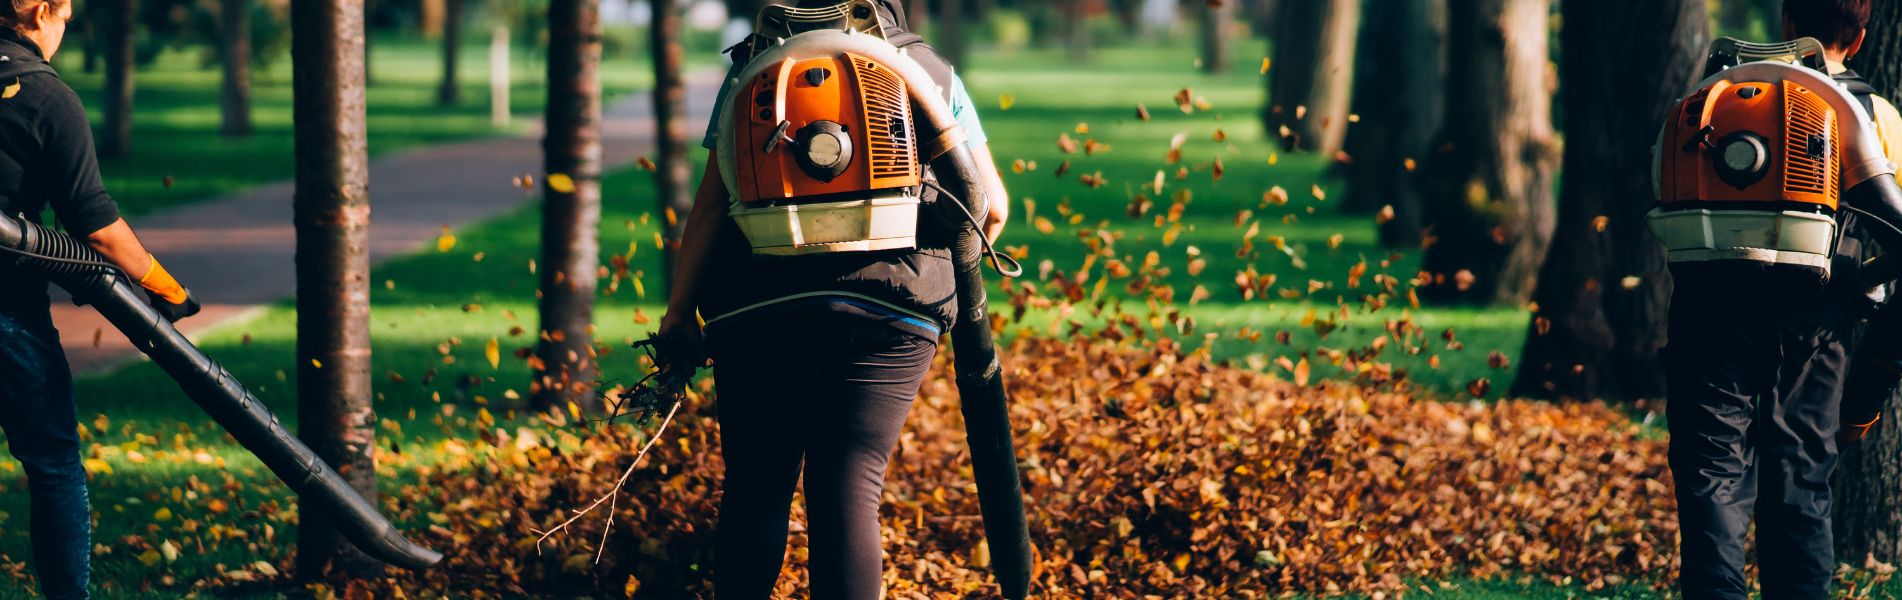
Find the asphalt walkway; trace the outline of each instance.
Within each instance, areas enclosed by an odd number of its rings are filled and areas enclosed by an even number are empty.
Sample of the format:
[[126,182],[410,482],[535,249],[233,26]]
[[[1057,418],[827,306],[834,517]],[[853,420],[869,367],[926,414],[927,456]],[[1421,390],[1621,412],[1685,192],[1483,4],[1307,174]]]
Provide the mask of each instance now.
[[[223,324],[242,320],[295,293],[292,181],[257,187],[229,197],[201,202],[130,221],[140,238],[204,304],[204,313],[180,323],[180,329],[193,338]],[[512,186],[510,178],[541,172],[540,126],[528,135],[424,147],[387,155],[372,162],[370,176],[372,219],[370,252],[373,264],[423,248],[446,228],[455,229],[501,216],[537,199],[539,191]],[[55,287],[54,319],[76,373],[101,372],[139,356],[135,348],[93,310],[72,305]],[[647,93],[630,94],[605,107],[603,129],[605,170],[619,169],[655,152],[651,96]],[[712,109],[719,73],[695,73],[688,81],[689,132],[699,132]]]

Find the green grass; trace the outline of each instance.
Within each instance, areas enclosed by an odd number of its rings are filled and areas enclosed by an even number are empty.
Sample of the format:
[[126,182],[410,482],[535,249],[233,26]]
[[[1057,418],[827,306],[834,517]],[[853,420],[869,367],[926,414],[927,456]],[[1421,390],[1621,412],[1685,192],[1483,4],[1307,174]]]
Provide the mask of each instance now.
[[[128,216],[136,216],[277,181],[289,180],[294,174],[291,64],[287,55],[253,72],[253,135],[239,140],[219,134],[221,73],[216,63],[207,63],[202,49],[172,50],[135,72],[134,139],[129,156],[101,160],[106,186]],[[459,65],[460,102],[452,107],[437,106],[441,67],[439,42],[395,36],[375,40],[371,49],[373,81],[367,91],[367,132],[371,155],[477,137],[521,133],[542,113],[546,93],[544,64],[539,52],[519,47],[512,53],[510,102],[514,126],[498,129],[490,122],[487,46],[470,44],[461,53]],[[607,56],[601,69],[605,93],[611,99],[648,86],[652,72],[646,60],[624,53]],[[81,95],[97,129],[102,122],[103,72],[85,73],[79,49],[55,57],[63,78]]]
[[[1216,333],[1215,352],[1243,364],[1271,364],[1275,357],[1319,356],[1317,346],[1348,349],[1365,346],[1386,321],[1410,311],[1434,343],[1408,357],[1396,343],[1381,357],[1450,395],[1472,377],[1489,376],[1503,389],[1508,374],[1484,366],[1488,349],[1516,354],[1526,317],[1520,310],[1409,310],[1403,297],[1369,316],[1361,305],[1376,272],[1409,278],[1416,258],[1408,252],[1381,268],[1389,253],[1376,245],[1371,217],[1346,216],[1307,193],[1312,184],[1339,198],[1341,185],[1319,177],[1324,165],[1312,157],[1280,156],[1273,167],[1253,112],[1262,100],[1253,66],[1254,44],[1238,44],[1235,72],[1209,77],[1193,70],[1189,51],[1173,47],[1102,50],[1093,69],[1069,68],[1052,53],[981,54],[967,74],[999,161],[1035,160],[1037,170],[1005,175],[1015,197],[1035,199],[1035,214],[1021,203],[1003,245],[1026,245],[1032,275],[1048,260],[1054,270],[1075,271],[1090,251],[1077,233],[1101,228],[1122,236],[1091,273],[1101,278],[1104,258],[1122,258],[1134,268],[1153,250],[1196,328],[1190,337]],[[274,563],[291,552],[296,528],[291,497],[265,471],[205,420],[155,367],[140,362],[79,383],[80,414],[89,431],[87,458],[96,459],[92,491],[98,517],[96,575],[102,597],[170,597],[186,591],[190,583],[261,560]],[[484,410],[511,429],[513,397],[526,392],[528,369],[510,353],[533,342],[510,328],[534,329],[534,281],[527,264],[537,254],[538,213],[533,208],[460,231],[452,251],[426,252],[389,262],[374,273],[375,382],[383,446],[402,449],[385,457],[383,487],[393,490],[481,429]],[[603,254],[634,254],[631,270],[644,275],[645,298],[626,280],[598,305],[598,338],[614,349],[639,336],[661,315],[648,174],[622,169],[604,180]],[[294,308],[282,304],[247,322],[219,329],[200,343],[295,428]],[[29,549],[23,481],[11,461],[0,461],[0,597],[18,597]],[[1569,597],[1601,594],[1527,578],[1486,581],[1457,578],[1435,587],[1434,597],[1469,598]],[[1250,264],[1300,293],[1296,299],[1244,300],[1227,283]],[[242,152],[208,135],[199,146],[181,148],[180,159],[226,178]],[[420,69],[381,68],[379,87],[426,101],[434,80]],[[1163,197],[1142,221],[1125,215],[1130,196],[1161,168],[1171,173]],[[1151,221],[1169,210],[1168,196],[1181,188],[1193,194],[1172,244]],[[1111,144],[1108,153],[1063,155],[1055,140],[1063,133]],[[1088,305],[1065,318],[1054,309],[1033,311],[1020,327],[1043,332],[1055,321],[1087,321]],[[1262,227],[1253,252],[1236,257],[1244,227],[1234,223],[1240,210],[1253,210]],[[1193,173],[1178,182],[1164,159],[1171,135],[1187,133],[1183,162]],[[1183,86],[1208,99],[1215,110],[1184,116],[1170,99]],[[1325,338],[1304,320],[1310,309],[1319,320],[1337,316],[1344,301],[1350,316]],[[408,55],[427,67],[427,53],[387,42],[378,48],[389,62]],[[1263,191],[1279,184],[1293,200],[1285,207],[1260,207]],[[1283,237],[1306,265],[1297,269],[1288,254],[1265,250],[1269,234]],[[608,378],[632,376],[631,357],[605,356]],[[1188,246],[1198,247],[1208,264],[1200,276],[1187,275]],[[1348,287],[1345,274],[1364,257],[1370,264],[1359,289]],[[184,549],[173,562],[144,551],[168,541]],[[1078,183],[1077,175],[1101,171],[1108,184],[1094,190]],[[1467,349],[1452,352],[1438,335],[1452,328]],[[174,110],[215,120],[215,108],[191,109],[181,99]],[[206,513],[214,497],[245,519]],[[496,338],[503,359],[491,368],[483,346]],[[1219,155],[1228,171],[1218,183],[1205,165]],[[1187,299],[1196,284],[1208,286],[1209,298],[1188,307]],[[243,540],[208,532],[213,522],[244,534]],[[1124,298],[1123,279],[1109,284],[1104,298]],[[1259,343],[1237,339],[1243,328],[1267,333]],[[1054,222],[1047,235],[1031,224],[1040,215]],[[1137,103],[1148,106],[1151,122],[1134,119]],[[419,526],[420,514],[397,515],[406,527]],[[1641,598],[1649,592],[1635,587],[1612,594]],[[1065,158],[1073,162],[1070,175],[1052,174]],[[1271,340],[1283,329],[1291,334],[1286,347]],[[1229,134],[1226,144],[1211,141],[1217,127]],[[998,105],[1004,93],[1016,98],[1009,111]],[[1442,356],[1438,370],[1424,366],[1433,353]],[[1053,297],[1050,282],[1027,279]],[[1322,290],[1307,295],[1310,279],[1322,282]],[[207,484],[192,497],[191,478]]]

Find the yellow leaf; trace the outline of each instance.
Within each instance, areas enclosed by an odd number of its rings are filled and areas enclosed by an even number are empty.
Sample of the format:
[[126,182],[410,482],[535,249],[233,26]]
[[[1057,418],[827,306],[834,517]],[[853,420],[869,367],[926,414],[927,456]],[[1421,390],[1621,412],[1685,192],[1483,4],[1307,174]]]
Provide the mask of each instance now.
[[168,540],[162,543],[159,548],[161,555],[166,562],[173,562],[177,560],[179,552],[178,547]]
[[575,192],[576,187],[575,183],[571,177],[564,173],[555,173],[548,176],[546,182],[549,188],[556,192],[566,194]]
[[1015,99],[1014,95],[1008,94],[1001,94],[999,98],[999,104],[1000,110],[1009,110],[1015,105]]
[[4,90],[0,90],[0,99],[10,99],[16,96],[21,89],[21,84],[17,78],[15,82],[5,87]]
[[1294,383],[1298,386],[1305,386],[1308,384],[1311,372],[1311,365],[1304,356],[1295,366],[1293,370]]
[[163,556],[156,550],[149,549],[137,556],[141,563],[148,567],[156,566]]
[[492,368],[499,368],[500,357],[499,348],[499,340],[493,336],[487,343],[485,349],[485,356]]
[[160,507],[153,515],[154,520],[162,522],[171,520],[173,516],[172,511],[167,507]]
[[445,233],[437,239],[437,247],[440,252],[448,252],[456,246],[457,242],[457,238],[452,234]]

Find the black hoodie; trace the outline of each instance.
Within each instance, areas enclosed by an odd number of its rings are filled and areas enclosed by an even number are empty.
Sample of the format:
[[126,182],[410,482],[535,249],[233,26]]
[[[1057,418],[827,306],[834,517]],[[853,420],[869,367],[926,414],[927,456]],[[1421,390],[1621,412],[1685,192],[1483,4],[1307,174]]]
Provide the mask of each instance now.
[[[0,209],[9,214],[25,214],[29,220],[40,223],[44,210],[50,205],[60,225],[76,237],[91,234],[119,220],[117,203],[104,191],[89,123],[79,96],[65,84],[44,58],[37,45],[0,26]],[[0,308],[46,304],[44,281],[13,281],[0,286]]]

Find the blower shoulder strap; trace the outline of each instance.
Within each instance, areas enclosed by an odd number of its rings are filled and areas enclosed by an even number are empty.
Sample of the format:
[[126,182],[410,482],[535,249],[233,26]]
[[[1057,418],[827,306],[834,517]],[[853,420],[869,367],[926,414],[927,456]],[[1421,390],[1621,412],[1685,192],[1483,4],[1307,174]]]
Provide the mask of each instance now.
[[1840,83],[1863,107],[1866,113],[1872,118],[1874,117],[1874,100],[1877,90],[1866,82],[1854,70],[1848,70],[1832,75],[1833,79]]

